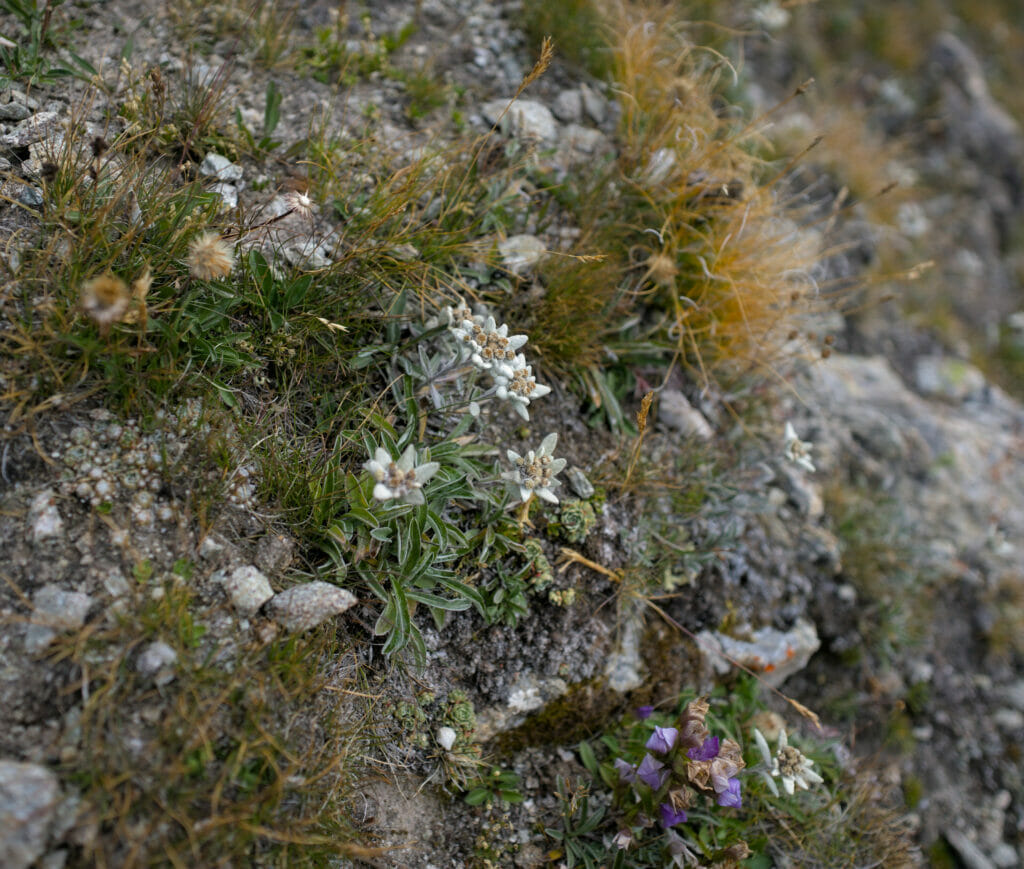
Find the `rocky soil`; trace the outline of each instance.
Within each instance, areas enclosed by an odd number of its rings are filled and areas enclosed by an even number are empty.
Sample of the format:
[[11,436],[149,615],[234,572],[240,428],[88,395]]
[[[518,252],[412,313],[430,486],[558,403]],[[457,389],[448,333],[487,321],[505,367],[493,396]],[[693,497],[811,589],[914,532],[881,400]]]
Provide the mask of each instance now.
[[[240,452],[229,479],[215,479],[227,504],[211,521],[191,513],[174,468],[202,460],[205,422],[194,407],[169,408],[155,426],[117,417],[97,396],[65,408],[58,399],[33,431],[7,426],[0,465],[0,865],[53,869],[68,864],[102,832],[74,783],[59,774],[81,751],[79,722],[90,681],[66,652],[80,631],[99,631],[188,582],[194,622],[205,627],[198,648],[228,660],[282,632],[305,632],[330,619],[374,679],[368,694],[396,704],[425,691],[452,701],[448,712],[435,705],[416,726],[434,738],[463,697],[472,705],[482,751],[520,774],[525,801],[502,819],[488,818],[422,782],[442,765],[442,752],[393,743],[381,746],[383,774],[360,788],[361,816],[383,846],[403,847],[370,865],[463,867],[483,833],[513,842],[500,865],[541,866],[548,843],[537,831],[557,813],[554,776],[581,771],[571,748],[597,716],[729,677],[716,650],[724,650],[815,711],[887,787],[902,787],[922,850],[943,838],[965,867],[1009,869],[1024,862],[1024,674],[1020,669],[1024,623],[1024,405],[988,380],[956,342],[945,342],[891,304],[831,320],[835,352],[802,368],[772,413],[774,440],[746,440],[723,405],[676,381],[660,397],[647,454],[667,465],[683,450],[720,448],[743,458],[723,484],[736,487],[726,515],[694,519],[693,536],[708,540],[728,525],[730,544],[683,582],[665,612],[701,638],[699,645],[618,598],[610,577],[575,563],[556,575],[556,588],[576,593],[572,606],[537,606],[517,627],[489,626],[471,611],[455,615],[441,631],[423,624],[429,655],[423,672],[383,667],[368,634],[376,608],[335,586],[293,583],[307,556],[258,499],[251,461]],[[949,301],[957,316],[979,330],[1008,328],[1022,301],[1014,240],[1021,214],[1024,133],[989,94],[980,63],[963,41],[947,33],[901,93],[880,86],[875,120],[891,134],[928,128],[900,160],[908,173],[949,179],[940,190],[928,184],[900,227],[877,225],[855,208],[833,228],[843,245],[821,265],[820,283],[863,276],[887,238],[937,262],[912,290]],[[397,61],[430,60],[436,73],[463,90],[462,111],[471,130],[485,132],[532,63],[515,0],[423,0],[419,26]],[[550,145],[550,165],[564,173],[614,147],[616,107],[610,90],[559,60],[506,118],[508,136],[539,138]],[[371,116],[381,141],[410,151],[436,134],[428,121],[409,121],[398,83],[380,78],[359,82],[346,95],[282,69],[272,73],[284,96],[279,136],[298,139],[319,109],[333,107],[333,131],[345,136]],[[179,69],[196,62],[179,47],[162,5],[113,1],[97,5],[75,37],[76,51],[98,68],[113,65],[110,47],[134,39],[134,60]],[[76,110],[81,85],[0,95],[0,147],[8,150],[7,196],[24,202],[32,193],[28,163],[53,143],[54,125]],[[570,410],[539,410],[535,431],[557,424],[581,495],[609,469],[617,439],[591,430]],[[176,649],[157,638],[126,642],[123,658],[154,686],[147,704],[126,711],[125,745],[161,714],[161,688],[175,679]],[[611,572],[642,555],[635,514],[612,496],[580,552]],[[201,62],[212,70],[229,57],[231,97],[246,119],[261,116],[268,73],[224,39]],[[280,178],[266,187],[263,167],[213,161],[203,170],[215,175],[226,201],[273,215]],[[754,103],[784,93],[785,30],[774,46],[751,51],[745,73]],[[535,239],[527,226],[503,251],[511,267],[529,271],[540,247],[557,247],[573,237]],[[783,456],[782,426],[788,419],[810,447],[813,471]],[[400,29],[413,3],[370,4],[378,33]],[[321,219],[322,243],[293,251],[294,260],[315,266],[329,254],[331,226]],[[539,739],[529,723],[568,699],[558,730]],[[868,551],[857,542],[878,520],[895,556]],[[887,617],[883,597],[896,608],[884,646],[864,647],[875,621]],[[10,202],[0,205],[0,223],[10,237],[30,226]],[[296,24],[309,29],[328,20],[328,3],[303,5]],[[833,183],[828,170],[811,162],[807,171]],[[108,515],[92,508],[106,499],[116,505]],[[728,612],[735,630],[718,633]]]

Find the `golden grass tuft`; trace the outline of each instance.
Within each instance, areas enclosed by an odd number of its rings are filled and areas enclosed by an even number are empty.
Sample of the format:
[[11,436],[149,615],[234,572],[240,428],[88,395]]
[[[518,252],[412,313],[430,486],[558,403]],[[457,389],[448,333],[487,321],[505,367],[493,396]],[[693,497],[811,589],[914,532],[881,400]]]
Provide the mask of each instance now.
[[670,7],[652,3],[604,5],[604,27],[612,45],[613,86],[621,108],[618,157],[605,176],[593,178],[577,209],[583,230],[578,250],[606,254],[600,265],[555,263],[545,274],[548,291],[538,313],[533,340],[551,365],[594,365],[624,319],[646,312],[650,328],[702,382],[758,370],[772,370],[782,362],[794,312],[806,304],[814,286],[809,270],[818,256],[816,235],[804,232],[775,189],[778,172],[758,155],[765,149],[759,121],[744,123],[720,95],[736,73],[725,59],[692,43]]

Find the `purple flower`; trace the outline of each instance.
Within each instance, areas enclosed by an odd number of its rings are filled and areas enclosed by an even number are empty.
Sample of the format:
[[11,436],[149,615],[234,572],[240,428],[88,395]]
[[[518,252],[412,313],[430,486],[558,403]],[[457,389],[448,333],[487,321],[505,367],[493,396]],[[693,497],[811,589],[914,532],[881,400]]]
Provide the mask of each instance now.
[[687,820],[687,813],[683,810],[677,811],[668,803],[661,803],[659,807],[663,826],[667,829],[672,827]]
[[614,762],[614,768],[618,771],[620,781],[626,783],[633,784],[636,780],[636,769],[626,761],[620,758],[616,758]]
[[719,751],[719,738],[714,736],[709,736],[700,747],[690,749],[687,753],[688,758],[695,761],[707,761],[711,760],[717,756]]
[[643,782],[654,790],[658,790],[664,782],[668,774],[668,770],[664,770],[664,764],[655,759],[650,754],[646,754],[636,771],[636,776]]
[[645,720],[652,714],[654,707],[650,705],[644,705],[636,708],[636,716],[641,720]]
[[717,802],[719,806],[727,807],[740,808],[742,803],[741,798],[741,785],[738,779],[729,779],[727,788],[718,795]]
[[666,753],[672,749],[676,742],[678,736],[678,732],[677,728],[656,726],[654,731],[648,740],[645,746],[648,750],[660,753]]

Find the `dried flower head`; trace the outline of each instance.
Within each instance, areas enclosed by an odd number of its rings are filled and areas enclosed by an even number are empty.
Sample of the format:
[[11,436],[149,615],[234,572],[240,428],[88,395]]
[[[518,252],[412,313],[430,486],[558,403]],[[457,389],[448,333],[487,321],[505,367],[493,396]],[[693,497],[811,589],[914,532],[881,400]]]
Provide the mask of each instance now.
[[647,276],[655,283],[667,287],[673,287],[679,272],[675,262],[675,258],[664,253],[658,253],[650,256],[646,262],[647,268]]
[[140,322],[145,324],[147,319],[147,311],[146,300],[152,281],[151,269],[147,266],[145,272],[133,281],[131,287],[130,309],[123,315],[122,320],[127,323],[133,323]]
[[234,265],[234,258],[231,248],[220,236],[212,232],[206,232],[197,237],[189,244],[189,256],[187,261],[190,272],[194,277],[203,280],[210,280],[226,277],[231,271]]
[[87,315],[99,325],[101,334],[106,335],[113,324],[121,320],[127,310],[131,297],[129,289],[123,280],[111,274],[106,274],[91,279],[82,284],[80,290],[82,306]]
[[295,191],[289,193],[285,195],[285,200],[291,212],[295,213],[304,218],[311,219],[316,209],[316,205],[306,193]]
[[511,483],[518,493],[522,502],[526,503],[535,494],[542,499],[551,503],[558,503],[558,499],[552,490],[561,484],[555,477],[568,464],[566,459],[553,459],[552,454],[557,442],[557,433],[552,433],[545,437],[538,451],[529,450],[525,458],[512,450],[507,451],[508,458],[514,464],[514,471],[502,473],[502,478]]

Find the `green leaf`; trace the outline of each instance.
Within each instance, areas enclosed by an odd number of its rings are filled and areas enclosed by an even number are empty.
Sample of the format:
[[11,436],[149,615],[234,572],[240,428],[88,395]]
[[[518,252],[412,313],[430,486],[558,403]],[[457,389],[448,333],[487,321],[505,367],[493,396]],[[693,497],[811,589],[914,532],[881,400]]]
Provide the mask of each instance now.
[[588,742],[584,741],[579,744],[578,749],[581,761],[586,769],[595,777],[599,777],[599,765],[592,748]]
[[267,84],[265,98],[264,129],[264,136],[268,137],[272,134],[279,122],[280,118],[280,107],[283,97],[274,80],[269,80]]

